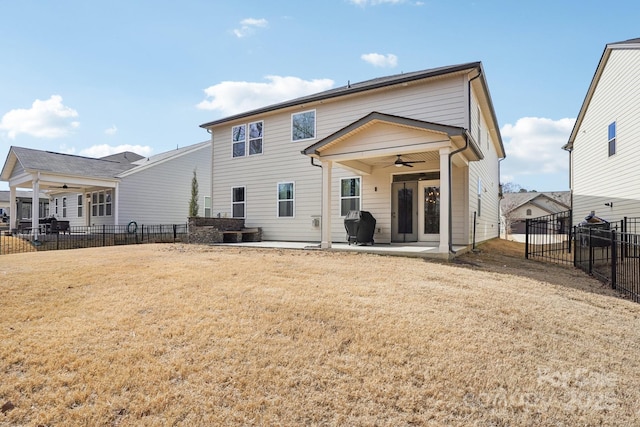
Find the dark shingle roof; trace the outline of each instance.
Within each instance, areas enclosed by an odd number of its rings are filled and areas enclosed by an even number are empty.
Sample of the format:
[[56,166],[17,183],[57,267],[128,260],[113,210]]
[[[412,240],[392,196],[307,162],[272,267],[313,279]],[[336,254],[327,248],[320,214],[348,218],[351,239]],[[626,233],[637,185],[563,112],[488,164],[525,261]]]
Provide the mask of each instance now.
[[45,171],[58,174],[93,177],[100,178],[113,178],[118,174],[135,166],[134,164],[105,159],[99,159],[32,149],[20,147],[11,147],[18,161],[25,170],[34,170]]
[[242,118],[277,110],[305,103],[312,102],[365,91],[401,83],[438,76],[465,70],[476,68],[481,68],[481,62],[471,62],[462,64],[435,68],[419,71],[399,74],[377,78],[357,83],[350,84],[318,93],[286,101],[216,120],[200,125],[203,128]]

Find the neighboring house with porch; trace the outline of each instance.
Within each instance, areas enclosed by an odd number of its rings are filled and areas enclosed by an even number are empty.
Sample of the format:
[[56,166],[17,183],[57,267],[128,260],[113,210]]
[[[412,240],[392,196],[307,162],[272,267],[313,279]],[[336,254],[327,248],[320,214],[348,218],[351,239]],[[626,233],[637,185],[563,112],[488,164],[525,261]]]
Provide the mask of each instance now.
[[[28,220],[32,218],[33,211],[32,207],[33,199],[33,193],[30,191],[17,191],[15,195],[16,212],[18,212],[17,220]],[[0,193],[0,221],[2,221],[6,214],[7,219],[11,218],[10,199],[11,201],[10,191],[6,190],[2,190]],[[49,214],[49,199],[47,195],[41,192],[39,199],[38,206],[38,211],[39,217],[47,217]]]
[[[524,234],[526,231],[526,220],[568,211],[570,210],[571,196],[569,191],[560,191],[556,192],[527,192],[505,193],[500,202],[500,208],[502,221],[502,228],[507,232],[504,234]],[[562,226],[569,226],[563,223]]]
[[[19,188],[31,188],[32,192],[46,194],[49,201],[49,216],[68,221],[71,226],[116,225],[125,225],[132,221],[142,224],[161,224],[186,223],[189,215],[189,203],[191,196],[191,184],[195,169],[199,186],[199,210],[201,217],[210,214],[210,174],[211,142],[207,141],[148,157],[130,152],[125,152],[100,158],[92,158],[19,147],[11,147],[0,176],[0,180],[9,182],[10,200],[15,200]],[[32,216],[34,229],[42,215],[34,209]],[[12,228],[17,226],[12,217]],[[16,210],[10,205],[11,212]]]
[[243,218],[248,227],[262,227],[264,240],[320,242],[322,248],[329,248],[333,242],[347,242],[344,219],[349,210],[369,211],[376,219],[375,243],[414,243],[432,246],[445,255],[499,235],[499,160],[506,155],[481,62],[456,65],[395,75],[357,83],[201,124],[212,136],[212,211],[214,215]]
[[570,152],[570,185],[572,193],[573,223],[577,224],[593,211],[595,215],[609,221],[617,221],[627,217],[640,217],[640,179],[637,179],[640,156],[638,145],[640,138],[640,54],[640,38],[606,45],[579,112],[568,142],[563,148]]

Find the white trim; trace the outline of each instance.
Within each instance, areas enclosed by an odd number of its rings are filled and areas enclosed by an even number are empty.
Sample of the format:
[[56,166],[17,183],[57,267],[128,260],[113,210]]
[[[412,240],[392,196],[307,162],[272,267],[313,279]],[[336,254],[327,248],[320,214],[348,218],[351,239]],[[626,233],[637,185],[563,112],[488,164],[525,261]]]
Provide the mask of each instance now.
[[[295,113],[291,113],[290,132],[291,142],[298,142],[311,140],[316,139],[317,133],[317,112],[315,108],[310,110],[302,111]],[[304,114],[314,112],[313,135],[314,136],[307,138],[294,139],[293,128],[294,116],[298,116]]]
[[[277,183],[276,188],[276,218],[282,218],[291,219],[295,218],[296,209],[295,200],[295,181],[282,181]],[[285,184],[292,184],[292,199],[280,199],[280,185]],[[280,202],[287,202],[292,201],[292,216],[280,216]]]

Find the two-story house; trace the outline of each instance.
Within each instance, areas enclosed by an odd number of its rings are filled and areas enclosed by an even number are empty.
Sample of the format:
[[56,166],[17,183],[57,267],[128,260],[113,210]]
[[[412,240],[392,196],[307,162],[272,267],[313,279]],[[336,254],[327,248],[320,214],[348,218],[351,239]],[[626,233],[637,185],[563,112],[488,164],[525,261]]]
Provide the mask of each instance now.
[[593,210],[597,216],[610,221],[617,221],[627,217],[640,217],[640,179],[636,179],[638,162],[640,155],[637,145],[640,138],[640,55],[640,38],[606,45],[584,100],[568,142],[563,148],[570,152],[570,186],[572,194],[573,223],[578,224]]
[[463,64],[394,75],[357,83],[212,121],[201,125],[211,134],[212,148],[211,194],[213,215],[244,218],[248,227],[262,227],[264,240],[320,242],[322,248],[330,248],[332,242],[346,242],[344,219],[349,210],[369,211],[376,219],[375,242],[430,245],[448,256],[456,249],[499,236],[499,160],[506,156],[481,62]]

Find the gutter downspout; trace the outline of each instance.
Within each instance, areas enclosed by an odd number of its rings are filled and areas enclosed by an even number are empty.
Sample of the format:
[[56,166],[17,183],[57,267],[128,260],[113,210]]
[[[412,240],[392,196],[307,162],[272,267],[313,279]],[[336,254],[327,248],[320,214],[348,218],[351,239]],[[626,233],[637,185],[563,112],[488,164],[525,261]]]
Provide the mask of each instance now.
[[449,153],[449,171],[448,176],[449,194],[449,198],[448,202],[449,206],[448,212],[449,218],[449,228],[448,232],[449,236],[449,253],[456,253],[453,249],[452,234],[452,196],[453,192],[451,191],[452,185],[452,157],[456,154],[468,149],[469,145],[469,139],[470,137],[469,132],[471,128],[471,85],[472,81],[478,78],[482,75],[482,71],[480,67],[477,67],[478,75],[468,80],[468,117],[469,123],[468,130],[464,133],[465,145],[462,147]]

